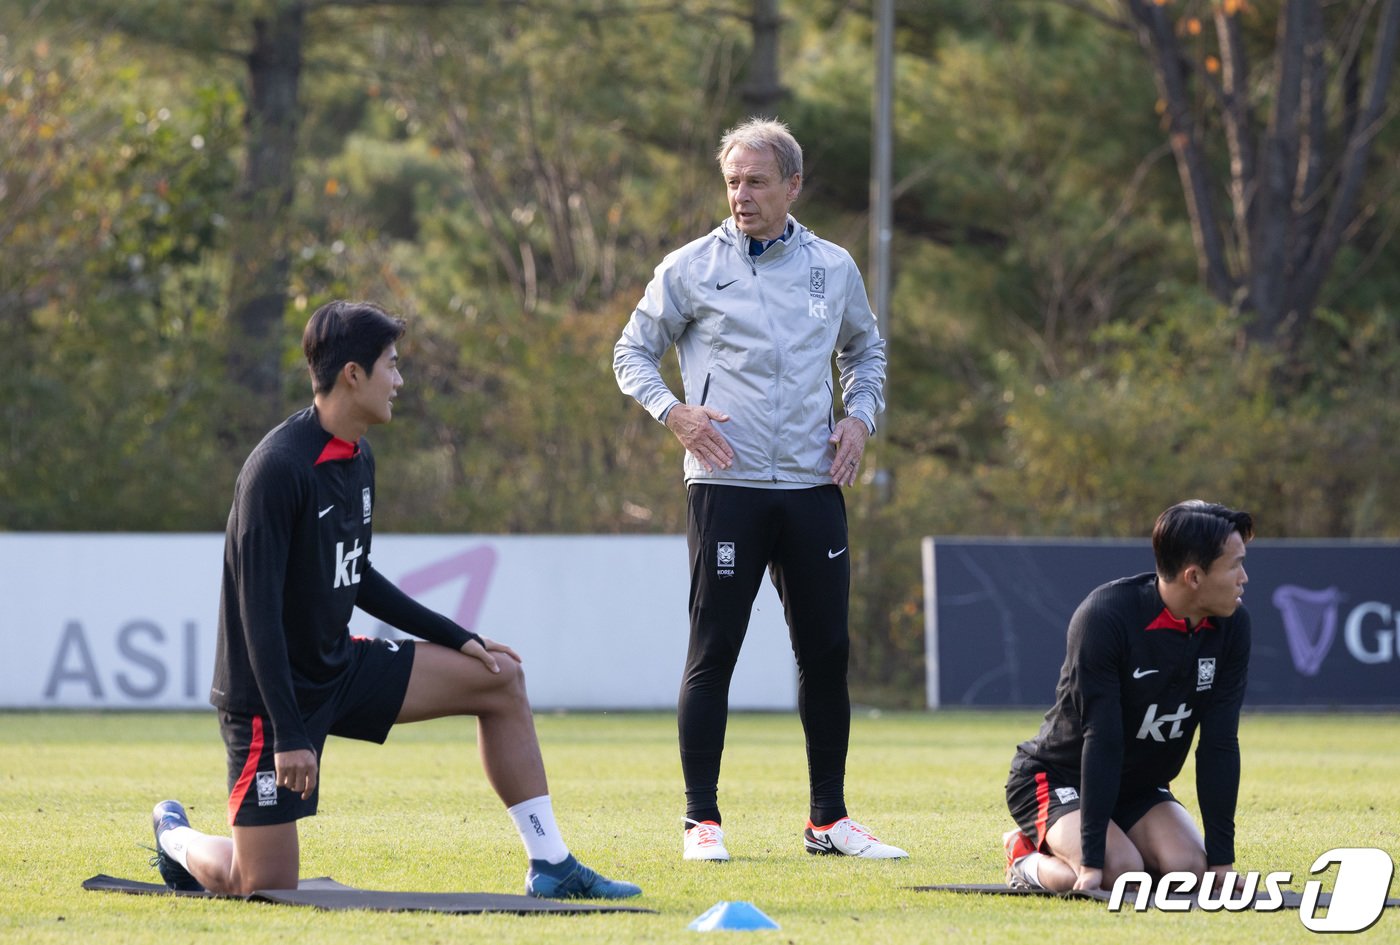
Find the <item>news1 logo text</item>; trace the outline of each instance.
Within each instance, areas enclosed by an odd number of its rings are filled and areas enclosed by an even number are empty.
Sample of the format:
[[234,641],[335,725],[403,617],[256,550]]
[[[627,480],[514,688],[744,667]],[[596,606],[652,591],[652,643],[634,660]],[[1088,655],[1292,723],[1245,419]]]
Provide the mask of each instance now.
[[[1128,901],[1135,911],[1144,911],[1150,906],[1165,911],[1185,911],[1196,907],[1206,911],[1276,911],[1288,904],[1287,889],[1292,883],[1291,872],[1247,873],[1242,876],[1228,871],[1217,889],[1217,875],[1209,871],[1202,876],[1187,872],[1168,872],[1155,882],[1148,873],[1135,871],[1121,874],[1114,884],[1108,904],[1109,911],[1119,912]],[[1310,874],[1324,873],[1336,864],[1336,878],[1328,900],[1322,905],[1323,883],[1319,880],[1307,880],[1297,904],[1301,923],[1311,931],[1321,933],[1354,933],[1366,930],[1378,921],[1386,905],[1395,865],[1387,853],[1377,848],[1336,848],[1323,853],[1312,863]],[[1135,888],[1130,900],[1129,887]]]

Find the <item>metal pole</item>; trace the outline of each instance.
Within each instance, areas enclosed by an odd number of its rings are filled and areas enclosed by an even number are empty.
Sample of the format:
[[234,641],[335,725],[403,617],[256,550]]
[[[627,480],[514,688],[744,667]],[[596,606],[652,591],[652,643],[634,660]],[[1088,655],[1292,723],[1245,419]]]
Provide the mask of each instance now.
[[889,339],[889,318],[890,272],[889,257],[892,223],[891,197],[894,0],[875,0],[877,8],[876,55],[877,72],[873,116],[873,152],[872,157],[870,263],[874,291],[873,304],[881,323],[882,335]]
[[[894,0],[875,0],[877,25],[875,40],[876,76],[872,136],[871,216],[869,244],[872,304],[888,348],[892,336],[890,247],[892,226],[892,131]],[[889,469],[880,467],[875,470],[876,491],[883,500],[892,487]],[[878,421],[881,428],[888,429],[890,417],[890,386],[886,383],[886,411]]]

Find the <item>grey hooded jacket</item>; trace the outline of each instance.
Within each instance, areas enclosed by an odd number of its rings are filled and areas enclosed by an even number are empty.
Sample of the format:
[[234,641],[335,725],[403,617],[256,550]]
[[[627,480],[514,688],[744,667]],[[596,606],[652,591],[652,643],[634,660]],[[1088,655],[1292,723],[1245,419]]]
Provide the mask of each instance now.
[[732,467],[708,472],[688,451],[684,461],[685,481],[779,486],[829,484],[834,447],[827,441],[837,421],[830,358],[835,351],[845,414],[861,419],[872,433],[884,405],[885,349],[859,270],[847,250],[816,236],[789,215],[789,236],[755,258],[748,255],[748,238],[729,221],[664,258],[615,346],[613,367],[620,387],[660,422],[679,401],[660,375],[658,364],[669,347],[676,346],[687,405],[712,407],[731,416],[717,427],[734,449]]

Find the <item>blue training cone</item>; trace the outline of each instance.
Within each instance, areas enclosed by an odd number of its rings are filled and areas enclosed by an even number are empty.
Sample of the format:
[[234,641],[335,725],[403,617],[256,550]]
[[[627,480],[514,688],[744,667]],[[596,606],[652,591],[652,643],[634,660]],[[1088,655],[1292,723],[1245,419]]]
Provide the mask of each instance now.
[[746,901],[722,901],[717,903],[688,924],[689,929],[697,931],[745,931],[779,929],[779,925],[751,903]]

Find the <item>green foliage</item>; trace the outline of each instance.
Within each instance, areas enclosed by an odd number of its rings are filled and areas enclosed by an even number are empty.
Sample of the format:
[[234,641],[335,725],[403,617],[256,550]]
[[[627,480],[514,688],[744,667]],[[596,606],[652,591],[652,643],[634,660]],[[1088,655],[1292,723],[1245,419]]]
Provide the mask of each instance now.
[[216,522],[205,480],[222,461],[199,442],[217,405],[204,380],[215,351],[209,347],[209,314],[219,295],[210,251],[219,243],[221,213],[234,173],[227,148],[236,131],[228,92],[212,87],[188,89],[178,103],[142,89],[131,72],[117,67],[127,50],[111,40],[52,51],[44,44],[21,50],[0,84],[0,144],[8,225],[0,229],[0,252],[7,262],[0,277],[0,400],[7,404],[2,421],[7,448],[0,455],[0,499],[9,528],[152,529]]
[[1254,510],[1264,534],[1274,537],[1395,535],[1394,526],[1375,515],[1396,500],[1384,470],[1400,459],[1388,430],[1394,422],[1394,316],[1379,312],[1355,326],[1333,315],[1311,337],[1319,368],[1300,381],[1286,382],[1284,360],[1278,353],[1243,346],[1240,320],[1205,298],[1188,294],[1141,322],[1116,324],[1097,333],[1094,357],[1083,355],[1057,379],[1027,375],[1010,356],[1001,359],[1000,414],[1006,433],[998,463],[970,462],[956,494],[963,510],[973,506],[986,533],[1125,537],[1146,535],[1156,511],[1183,498],[1199,496]]
[[[890,342],[889,405],[859,488],[848,493],[857,573],[852,608],[856,697],[879,704],[917,703],[923,674],[919,541],[928,534],[1142,536],[1161,505],[1195,493],[1252,509],[1266,536],[1395,536],[1400,513],[1397,461],[1400,265],[1395,188],[1400,122],[1380,127],[1356,222],[1294,361],[1242,345],[1244,323],[1199,291],[1191,232],[1147,62],[1129,32],[1111,30],[1067,3],[897,4],[893,301],[881,324]],[[410,318],[397,423],[375,431],[387,529],[494,532],[677,532],[684,527],[679,445],[668,432],[618,392],[609,368],[614,340],[662,254],[704,233],[727,212],[712,152],[723,129],[743,115],[738,91],[752,42],[749,1],[670,5],[641,0],[361,4],[330,1],[306,6],[296,179],[286,228],[291,267],[280,342],[287,413],[309,397],[297,345],[308,312],[330,297],[373,297]],[[234,259],[255,257],[223,222],[236,216],[253,22],[278,0],[201,3],[198,17],[173,0],[31,0],[0,6],[0,418],[0,527],[35,529],[219,529],[247,442],[228,442],[238,396],[228,384],[222,345]],[[806,147],[807,179],[797,216],[866,260],[874,29],[869,4],[783,2],[781,83],[792,91],[780,110]],[[1272,50],[1278,4],[1247,4],[1244,37],[1256,62]],[[1207,27],[1190,53],[1210,53]]]
[[988,487],[1020,496],[1027,511],[1040,510],[1040,516],[1024,523],[1053,535],[1141,535],[1153,511],[1202,492],[1244,505],[1242,489],[1257,473],[1253,463],[1259,441],[1275,437],[1272,403],[1251,394],[1268,385],[1269,365],[1261,351],[1238,350],[1238,327],[1204,299],[1187,299],[1147,323],[1113,325],[1100,333],[1108,350],[1103,356],[1050,383],[1030,383],[1013,367],[1003,379],[1009,462]]

